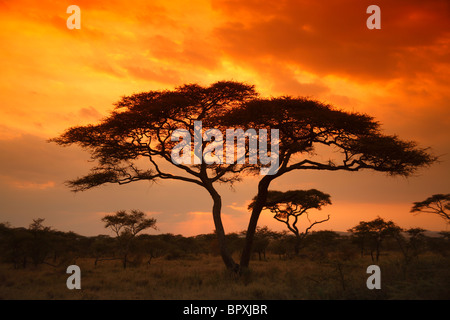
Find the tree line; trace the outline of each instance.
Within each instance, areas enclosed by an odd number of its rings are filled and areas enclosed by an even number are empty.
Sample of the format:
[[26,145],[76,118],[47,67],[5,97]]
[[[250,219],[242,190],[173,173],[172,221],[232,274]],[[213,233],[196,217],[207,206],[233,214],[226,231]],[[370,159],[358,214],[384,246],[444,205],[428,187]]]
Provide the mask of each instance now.
[[[44,219],[34,219],[28,228],[20,227],[13,227],[7,223],[0,223],[0,240],[1,262],[10,264],[16,269],[37,267],[42,264],[58,267],[76,263],[77,259],[90,259],[95,267],[107,261],[116,260],[125,268],[143,265],[151,265],[153,259],[189,259],[205,255],[220,255],[220,247],[215,232],[188,237],[168,233],[155,235],[138,233],[143,230],[156,227],[156,219],[147,218],[138,211],[126,212],[120,211],[115,214],[104,216],[105,227],[117,230],[114,235],[82,236],[73,232],[63,232],[44,225]],[[433,252],[446,256],[450,255],[450,232],[444,231],[433,237],[427,236],[424,229],[416,228],[404,230],[391,221],[386,221],[379,217],[371,221],[362,221],[344,234],[332,231],[312,231],[303,237],[300,242],[295,234],[274,231],[265,226],[256,228],[251,258],[260,260],[275,259],[285,260],[297,257],[313,259],[324,259],[332,257],[348,260],[360,256],[370,256],[373,262],[377,262],[385,251],[394,251],[404,258],[405,262],[409,262],[424,252]],[[245,246],[245,231],[225,235],[231,254],[240,254]]]

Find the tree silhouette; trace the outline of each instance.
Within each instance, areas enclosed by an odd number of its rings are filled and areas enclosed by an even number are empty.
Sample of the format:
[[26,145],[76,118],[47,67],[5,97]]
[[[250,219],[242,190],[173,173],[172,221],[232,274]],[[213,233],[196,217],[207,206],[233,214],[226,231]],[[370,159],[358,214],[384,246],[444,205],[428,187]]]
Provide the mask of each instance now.
[[129,214],[122,210],[121,210],[112,215],[107,215],[101,219],[105,224],[105,228],[110,228],[116,235],[122,249],[123,259],[123,267],[126,268],[127,264],[127,259],[131,243],[138,233],[146,229],[151,228],[156,229],[156,219],[152,218],[146,218],[144,212],[136,210],[132,210]]
[[14,269],[22,268],[26,268],[30,254],[32,245],[34,238],[29,229],[21,228],[12,228],[9,223],[0,223],[0,242],[1,244],[0,249],[2,252],[2,258],[13,263]]
[[395,239],[396,239],[402,253],[404,257],[406,263],[408,263],[414,258],[418,257],[419,253],[424,249],[426,243],[425,239],[426,237],[424,234],[425,230],[421,228],[411,228],[407,230],[404,230],[408,236],[407,238],[403,236],[400,232],[394,234]]
[[390,221],[386,221],[378,216],[377,218],[373,220],[368,222],[362,221],[356,226],[348,230],[348,231],[352,233],[356,240],[361,246],[361,255],[363,255],[364,249],[367,245],[369,247],[371,255],[372,261],[378,262],[381,249],[381,245],[384,239],[390,236],[395,237],[399,235],[402,230],[401,228],[397,226],[394,222]]
[[447,211],[450,211],[450,194],[435,194],[420,202],[415,202],[410,212],[415,213],[415,212],[430,213],[436,214],[444,219],[448,223],[450,223],[450,213]]
[[[111,115],[96,125],[89,125],[70,128],[60,136],[50,140],[64,146],[76,144],[90,151],[91,157],[99,163],[88,175],[68,182],[73,191],[82,191],[108,183],[125,184],[142,180],[154,181],[164,179],[172,179],[193,183],[207,190],[213,201],[212,214],[222,258],[228,269],[238,270],[239,266],[233,260],[227,248],[225,234],[221,218],[222,199],[214,183],[233,183],[240,180],[243,172],[254,173],[261,171],[263,161],[251,162],[241,164],[205,163],[190,165],[171,161],[171,152],[177,143],[170,138],[176,130],[184,130],[194,137],[202,133],[195,131],[195,121],[202,121],[203,129],[215,128],[222,129],[227,128],[265,130],[278,129],[280,134],[277,154],[279,166],[273,175],[266,175],[260,179],[255,202],[247,230],[245,243],[240,262],[241,267],[248,267],[255,232],[260,213],[265,203],[271,181],[291,171],[300,170],[358,171],[362,169],[370,169],[394,175],[410,175],[418,168],[432,163],[436,159],[424,149],[418,148],[414,142],[404,141],[395,136],[388,136],[381,134],[378,123],[368,115],[337,110],[328,105],[304,98],[285,97],[266,99],[259,98],[253,86],[241,83],[221,81],[205,87],[194,84],[185,85],[170,91],[151,91],[124,97],[119,101]],[[312,156],[319,146],[331,147],[341,156],[325,161],[317,160]],[[200,145],[187,141],[190,150],[199,151],[202,156],[209,143],[203,141]],[[147,159],[147,167],[142,168],[140,159]],[[250,155],[251,149],[246,145],[245,155]],[[267,142],[272,139],[266,137]]]
[[[320,209],[325,205],[331,204],[330,195],[324,193],[315,189],[308,190],[293,190],[284,192],[278,191],[268,191],[266,202],[263,208],[269,210],[273,213],[275,219],[285,224],[290,231],[296,236],[296,242],[294,247],[296,256],[298,255],[301,242],[307,235],[310,229],[315,225],[325,222],[329,220],[329,214],[327,219],[311,223],[309,227],[306,228],[304,232],[300,232],[297,226],[298,218],[309,210],[312,209]],[[256,200],[256,196],[248,207],[251,210],[255,204]]]
[[[266,251],[269,245],[271,240],[277,237],[278,237],[277,233],[270,230],[267,226],[262,226],[264,227],[257,227],[255,234],[253,249],[254,252],[257,253],[260,261],[264,259],[265,261],[266,257]],[[239,234],[245,236],[246,231],[243,231]]]
[[[214,185],[216,183],[233,183],[239,179],[238,173],[239,169],[236,164],[209,164],[204,161],[200,164],[190,165],[172,162],[171,151],[177,143],[171,139],[176,130],[187,130],[193,138],[202,132],[195,132],[195,121],[202,121],[203,129],[212,128],[216,123],[215,118],[257,96],[253,86],[235,82],[221,81],[205,87],[194,84],[185,85],[170,91],[150,91],[123,97],[116,105],[115,109],[108,118],[104,119],[100,124],[75,127],[69,129],[59,137],[49,140],[64,146],[73,144],[77,144],[90,151],[92,158],[99,163],[87,175],[68,182],[69,187],[74,191],[83,191],[108,183],[115,183],[120,185],[143,180],[154,181],[168,179],[178,180],[192,183],[206,189],[213,201],[212,214],[222,258],[228,269],[236,269],[237,265],[233,260],[226,244],[225,233],[221,218],[222,199]],[[202,156],[207,144],[204,140],[201,145],[197,145],[192,141],[186,141],[192,150],[199,151]],[[140,159],[146,159],[146,167],[142,168]]]
[[30,255],[33,262],[34,266],[44,262],[51,250],[52,244],[50,240],[50,235],[51,227],[44,226],[43,223],[45,219],[43,218],[36,218],[38,219],[33,219],[33,223],[30,224],[28,229],[33,237],[30,243]]
[[[282,97],[277,97],[268,99],[256,98],[230,111],[221,118],[224,124],[238,128],[279,129],[279,138],[278,167],[275,174],[263,176],[259,181],[258,188],[246,234],[246,241],[241,258],[240,265],[245,268],[249,265],[252,243],[257,224],[260,214],[266,203],[270,183],[277,178],[287,173],[298,170],[311,170],[344,171],[355,172],[365,169],[369,169],[393,175],[411,176],[418,168],[429,165],[437,159],[425,149],[418,147],[415,142],[402,140],[394,135],[385,135],[381,133],[380,126],[372,117],[363,114],[338,110],[329,105],[316,101],[304,98]],[[246,164],[245,168],[253,174],[261,168],[259,164]],[[324,155],[329,156],[327,160],[323,160]],[[316,153],[323,155],[317,157]]]

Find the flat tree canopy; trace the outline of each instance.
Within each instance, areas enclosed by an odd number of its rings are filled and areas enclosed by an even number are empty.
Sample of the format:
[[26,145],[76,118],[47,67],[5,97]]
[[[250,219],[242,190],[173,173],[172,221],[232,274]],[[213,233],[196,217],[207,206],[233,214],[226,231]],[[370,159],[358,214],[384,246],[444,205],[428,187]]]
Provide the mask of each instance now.
[[[428,148],[421,148],[413,141],[405,141],[394,135],[386,135],[381,132],[380,124],[367,114],[339,110],[330,105],[305,98],[296,98],[287,96],[267,99],[255,98],[240,106],[229,111],[221,120],[231,126],[244,128],[267,129],[276,129],[280,130],[279,153],[280,166],[277,176],[293,170],[301,169],[357,171],[363,169],[371,169],[393,175],[409,176],[421,167],[431,164],[437,159],[430,154]],[[332,147],[333,157],[321,162],[309,159],[320,146]],[[257,165],[248,164],[249,169],[259,169]]]
[[146,229],[150,228],[157,229],[156,224],[156,219],[152,218],[146,218],[145,213],[139,210],[133,210],[129,213],[123,210],[119,210],[113,215],[107,215],[102,218],[102,221],[105,222],[105,228],[110,228],[118,237],[123,236],[127,236],[134,237],[140,232]]
[[[298,255],[301,240],[305,238],[311,228],[317,224],[325,222],[329,220],[330,216],[326,219],[313,222],[306,228],[304,232],[300,232],[297,226],[299,217],[304,214],[308,214],[307,211],[311,209],[316,209],[321,210],[323,206],[331,204],[330,195],[315,189],[311,189],[309,190],[290,190],[285,192],[272,190],[268,191],[266,202],[263,208],[269,210],[273,213],[276,220],[284,223],[287,227],[296,237],[295,251]],[[249,209],[253,209],[257,197],[255,197],[248,207]]]
[[120,210],[112,215],[107,215],[102,218],[102,220],[105,224],[105,228],[110,228],[116,235],[122,248],[123,260],[123,265],[125,269],[127,265],[127,258],[131,242],[136,236],[136,235],[142,231],[150,228],[157,229],[156,224],[156,219],[146,217],[145,213],[139,210],[131,210],[130,214],[124,210]]
[[435,194],[422,201],[418,202],[414,202],[414,204],[411,210],[412,213],[419,213],[419,212],[436,214],[441,217],[449,223],[450,223],[450,194]]
[[[174,90],[144,92],[124,97],[115,104],[115,108],[108,117],[102,120],[99,124],[74,127],[70,128],[58,137],[50,140],[64,146],[77,144],[91,152],[91,157],[99,163],[88,175],[69,181],[68,186],[74,191],[82,191],[108,183],[124,184],[140,180],[154,181],[160,179],[175,179],[194,183],[203,186],[216,181],[225,182],[233,181],[233,171],[236,165],[208,165],[204,162],[200,165],[191,165],[175,164],[171,158],[172,148],[178,143],[170,139],[176,130],[187,130],[194,138],[194,121],[202,121],[203,130],[213,127],[217,118],[224,113],[257,96],[253,86],[239,83],[222,81],[207,87],[191,84],[178,87]],[[148,160],[147,168],[140,168],[136,161],[143,158]],[[167,170],[162,169],[161,162],[168,164],[172,167]]]
[[[124,184],[142,180],[154,181],[164,179],[172,179],[193,183],[204,188],[209,194],[213,202],[212,213],[222,257],[227,268],[235,270],[249,265],[252,242],[261,210],[265,204],[270,182],[282,175],[295,170],[335,170],[355,171],[369,169],[393,175],[410,176],[419,168],[429,165],[436,160],[426,148],[419,148],[415,142],[401,140],[396,135],[382,135],[379,123],[366,114],[338,110],[327,104],[301,97],[285,97],[261,98],[251,85],[229,81],[220,81],[205,87],[195,84],[189,84],[170,90],[145,92],[123,97],[109,116],[97,124],[70,128],[52,141],[64,146],[76,144],[88,150],[97,164],[86,176],[77,178],[67,183],[73,191],[82,191],[108,183]],[[245,172],[252,173],[261,172],[261,161],[240,164],[216,163],[187,164],[173,163],[170,153],[176,144],[171,138],[176,130],[182,129],[195,136],[195,121],[202,121],[203,129],[216,128],[222,131],[227,128],[265,130],[279,129],[278,167],[273,175],[265,175],[260,180],[255,202],[246,235],[246,242],[239,267],[233,260],[227,248],[221,217],[222,201],[214,183],[233,183],[240,180]],[[321,145],[333,149],[332,157],[326,160],[313,159],[314,152],[321,152]],[[193,141],[191,150],[200,149],[201,153],[209,146],[206,141],[196,147]],[[140,166],[140,159],[146,160],[144,167]],[[251,152],[247,145],[246,153]]]

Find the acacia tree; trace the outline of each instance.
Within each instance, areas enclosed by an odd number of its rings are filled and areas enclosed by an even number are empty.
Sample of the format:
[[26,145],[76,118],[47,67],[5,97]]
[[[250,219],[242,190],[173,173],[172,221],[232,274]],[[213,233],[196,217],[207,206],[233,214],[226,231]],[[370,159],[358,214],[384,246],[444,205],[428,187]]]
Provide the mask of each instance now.
[[[263,176],[259,181],[257,190],[246,235],[246,240],[239,265],[244,268],[249,266],[252,243],[260,213],[266,204],[269,186],[273,180],[290,172],[305,170],[347,171],[352,172],[368,169],[386,173],[390,175],[410,176],[419,168],[429,165],[437,159],[429,153],[428,149],[418,147],[415,142],[402,140],[394,135],[386,135],[382,134],[379,123],[368,115],[359,113],[338,110],[329,105],[316,101],[304,98],[282,97],[269,98],[271,99],[256,98],[230,111],[221,118],[224,123],[238,128],[273,129],[279,129],[279,136],[278,167],[275,174]],[[262,166],[253,164],[245,164],[247,172],[254,173],[258,172]]]
[[[213,201],[212,214],[222,258],[228,269],[239,270],[239,265],[235,263],[227,249],[221,215],[222,199],[215,186],[216,183],[231,183],[239,181],[243,172],[259,173],[264,163],[257,154],[260,161],[242,164],[205,163],[191,165],[172,162],[171,153],[177,142],[172,141],[172,134],[181,128],[195,137],[202,134],[195,127],[195,121],[202,121],[203,129],[211,128],[278,129],[281,134],[277,143],[280,152],[276,152],[279,165],[274,174],[269,174],[260,179],[258,190],[247,230],[245,244],[240,263],[240,267],[248,267],[255,232],[260,213],[265,203],[269,186],[274,179],[294,170],[338,170],[355,171],[367,169],[408,176],[418,168],[432,163],[435,159],[424,149],[418,148],[414,142],[403,141],[394,136],[381,135],[378,122],[366,115],[336,110],[330,106],[309,99],[286,97],[266,99],[259,98],[253,86],[235,82],[221,81],[206,87],[193,84],[181,86],[171,91],[151,91],[123,97],[109,117],[97,124],[71,128],[52,141],[64,146],[76,144],[88,150],[98,164],[88,175],[68,182],[73,191],[82,191],[108,183],[124,184],[142,180],[172,179],[193,183],[207,190]],[[315,160],[311,156],[318,145],[335,148],[341,156],[327,161]],[[194,141],[186,141],[190,149],[203,155],[208,143],[204,141],[197,145]],[[250,155],[251,149],[246,146],[245,154]],[[141,159],[147,160],[143,169]],[[267,143],[272,138],[265,137]]]
[[352,233],[355,238],[361,246],[361,255],[363,255],[364,249],[367,245],[370,249],[372,261],[377,261],[378,263],[382,243],[384,239],[391,236],[397,238],[402,230],[401,228],[397,226],[394,222],[390,221],[386,221],[378,216],[377,218],[373,220],[368,222],[362,221],[356,226],[348,230],[348,231]]
[[450,194],[435,194],[422,201],[412,203],[414,204],[410,212],[415,213],[431,213],[436,214],[442,218],[448,223],[450,223]]
[[138,233],[146,229],[151,228],[156,229],[156,219],[152,218],[146,218],[144,212],[137,210],[133,210],[128,214],[125,210],[121,210],[112,215],[107,215],[101,219],[105,224],[105,228],[110,228],[116,235],[123,252],[123,267],[126,268],[127,264],[127,259],[131,243]]
[[191,183],[205,189],[211,197],[213,202],[212,214],[222,258],[227,268],[236,269],[237,265],[233,260],[226,244],[225,233],[221,218],[222,199],[215,186],[216,183],[232,183],[239,180],[239,167],[235,164],[215,163],[209,164],[204,161],[200,164],[186,164],[172,161],[172,151],[179,141],[173,141],[171,137],[181,130],[189,133],[192,138],[200,136],[201,144],[182,138],[186,146],[202,156],[208,144],[202,137],[202,133],[195,125],[196,121],[201,121],[203,129],[211,128],[216,124],[215,120],[226,112],[257,96],[253,86],[236,82],[220,81],[207,87],[191,84],[178,87],[173,90],[145,92],[123,97],[115,104],[115,108],[110,115],[98,124],[70,128],[58,137],[50,140],[64,146],[76,144],[89,151],[92,159],[98,163],[87,175],[67,182],[72,191],[84,191],[102,185],[110,183],[121,185],[143,180],[152,181],[172,179]]
[[[298,218],[304,214],[308,214],[307,211],[311,209],[316,209],[320,210],[325,205],[331,204],[330,195],[314,189],[308,190],[292,190],[284,192],[280,191],[268,191],[266,202],[262,209],[267,209],[274,213],[274,217],[276,220],[286,224],[287,228],[295,235],[296,241],[294,247],[296,256],[298,255],[301,242],[307,235],[310,229],[315,225],[328,221],[330,216],[323,220],[313,222],[306,228],[304,232],[300,232],[297,226]],[[255,204],[256,196],[248,207],[251,210]]]
[[400,232],[395,234],[394,236],[398,243],[401,251],[404,257],[406,263],[409,263],[413,258],[418,257],[419,253],[424,249],[426,242],[426,237],[424,234],[425,230],[421,228],[412,228],[405,230],[407,237],[403,236]]

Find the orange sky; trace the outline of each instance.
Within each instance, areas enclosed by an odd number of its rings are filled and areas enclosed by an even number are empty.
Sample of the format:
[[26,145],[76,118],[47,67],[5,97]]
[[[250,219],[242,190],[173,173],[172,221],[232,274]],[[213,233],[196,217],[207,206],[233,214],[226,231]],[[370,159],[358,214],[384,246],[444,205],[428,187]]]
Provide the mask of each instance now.
[[[156,185],[138,183],[124,187],[109,186],[75,195],[63,185],[64,181],[86,173],[91,165],[86,161],[90,156],[76,148],[63,148],[44,142],[71,126],[95,122],[108,114],[114,102],[124,95],[156,89],[169,89],[185,83],[207,84],[220,80],[234,80],[252,83],[264,95],[302,95],[330,103],[342,109],[369,113],[382,123],[385,132],[432,147],[435,154],[442,155],[441,162],[409,179],[387,177],[378,173],[293,173],[275,181],[271,188],[280,190],[315,188],[331,194],[333,205],[311,215],[312,219],[331,213],[331,220],[319,228],[344,231],[361,221],[372,219],[379,215],[406,228],[419,226],[429,230],[443,230],[447,227],[441,218],[428,215],[413,216],[409,212],[412,202],[423,200],[433,193],[450,193],[450,3],[446,1],[363,1],[359,0],[319,1],[294,0],[290,1],[206,1],[58,1],[0,0],[0,221],[8,221],[15,226],[27,226],[34,217],[46,218],[46,223],[58,229],[87,235],[106,233],[100,220],[103,214],[122,209],[138,209],[148,212],[158,220],[159,231],[190,235],[212,231],[211,202],[205,191],[184,183],[166,182]],[[222,188],[225,231],[230,232],[245,230],[249,215],[245,208],[255,192],[256,181],[249,178],[237,185],[234,191]],[[375,2],[381,9],[381,30],[366,29],[366,8]],[[66,28],[67,6],[77,4],[81,10],[81,30],[70,30]],[[266,212],[259,223],[280,231],[284,228]],[[180,201],[171,200],[175,191]]]

